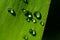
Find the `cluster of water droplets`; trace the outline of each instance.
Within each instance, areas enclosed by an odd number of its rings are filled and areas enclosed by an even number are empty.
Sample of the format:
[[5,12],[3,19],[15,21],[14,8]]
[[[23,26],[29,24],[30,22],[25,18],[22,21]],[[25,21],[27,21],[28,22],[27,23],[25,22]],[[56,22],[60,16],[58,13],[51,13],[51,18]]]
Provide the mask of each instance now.
[[[29,22],[32,21],[33,23],[37,23],[37,20],[36,19],[40,20],[42,17],[41,13],[39,11],[36,11],[34,12],[34,15],[32,15],[32,12],[29,11],[28,10],[22,9],[23,10],[24,14],[27,17],[26,20],[27,20],[27,22]],[[36,30],[31,28],[31,29],[29,30],[29,32],[32,36],[36,36],[37,33],[36,33]],[[13,16],[16,16],[16,14],[15,12],[14,9],[10,8],[8,10],[9,13],[12,14]],[[28,36],[25,35],[24,37],[25,40],[28,40]],[[24,3],[28,4],[28,0],[23,0]],[[41,25],[44,26],[44,23],[43,22],[40,22]],[[33,16],[35,17],[34,19]],[[37,18],[35,19],[35,18]]]

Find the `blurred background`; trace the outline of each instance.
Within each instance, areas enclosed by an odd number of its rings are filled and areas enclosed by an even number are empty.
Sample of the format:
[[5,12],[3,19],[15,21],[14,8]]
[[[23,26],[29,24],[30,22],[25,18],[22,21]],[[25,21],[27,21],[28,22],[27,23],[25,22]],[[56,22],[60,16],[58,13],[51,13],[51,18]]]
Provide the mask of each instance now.
[[60,1],[58,0],[51,0],[50,9],[49,7],[49,12],[46,24],[45,30],[43,36],[43,38],[41,39],[46,40],[60,40]]

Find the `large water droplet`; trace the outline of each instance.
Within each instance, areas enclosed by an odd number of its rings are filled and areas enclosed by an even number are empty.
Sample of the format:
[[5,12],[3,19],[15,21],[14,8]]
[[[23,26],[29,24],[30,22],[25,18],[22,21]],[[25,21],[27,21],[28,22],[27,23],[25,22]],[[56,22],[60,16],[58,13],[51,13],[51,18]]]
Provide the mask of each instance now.
[[32,36],[36,36],[36,31],[34,29],[30,29],[29,32]]
[[10,13],[14,16],[16,16],[16,15],[15,11],[11,8],[9,8],[8,11]]
[[28,4],[28,0],[24,0],[22,1],[26,4]]
[[36,11],[35,13],[34,11],[34,15],[39,21],[41,18],[42,17],[40,12]]
[[25,34],[24,39],[24,40],[28,40],[28,38]]

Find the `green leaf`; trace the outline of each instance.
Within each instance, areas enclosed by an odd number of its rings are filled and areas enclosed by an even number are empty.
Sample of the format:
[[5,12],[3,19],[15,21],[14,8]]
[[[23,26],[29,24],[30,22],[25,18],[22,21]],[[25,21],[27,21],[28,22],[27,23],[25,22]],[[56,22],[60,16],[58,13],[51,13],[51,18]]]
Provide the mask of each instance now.
[[[44,31],[45,25],[43,26],[39,23],[42,22],[45,24],[46,24],[46,21],[47,17],[50,4],[50,0],[28,0],[28,4],[26,4],[22,1],[24,0],[0,0],[0,40],[24,40],[23,36],[25,35],[28,36],[28,40],[42,40],[43,33]],[[32,12],[33,18],[35,18],[37,22],[37,23],[34,24],[32,21],[30,23],[26,21],[26,18],[24,14],[21,9],[23,9],[24,8],[29,11]],[[42,17],[41,20],[39,20],[34,17],[34,12],[37,11],[41,12]],[[30,29],[33,28],[36,30],[36,36],[32,36],[29,32],[29,28]],[[8,7],[9,8],[15,9],[14,10],[16,14],[16,16],[11,15],[8,11]]]

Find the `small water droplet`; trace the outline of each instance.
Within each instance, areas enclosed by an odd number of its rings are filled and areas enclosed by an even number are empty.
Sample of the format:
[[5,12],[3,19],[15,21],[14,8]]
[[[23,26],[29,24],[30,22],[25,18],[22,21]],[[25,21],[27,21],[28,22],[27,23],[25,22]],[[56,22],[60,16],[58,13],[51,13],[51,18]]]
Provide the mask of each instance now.
[[28,21],[26,22],[30,22],[30,19],[29,18],[25,19]]
[[35,23],[36,23],[36,21],[33,17],[32,22]]
[[11,8],[9,8],[8,11],[10,13],[14,16],[16,16],[16,15],[15,11]]
[[42,22],[39,23],[43,26],[44,26],[44,23]]
[[36,36],[36,31],[34,29],[30,29],[29,31],[32,36]]
[[41,18],[41,13],[37,11],[35,13],[34,11],[34,15],[39,21]]
[[27,40],[28,40],[28,38],[25,34],[24,39]]
[[31,12],[29,11],[28,10],[25,14],[25,16],[31,20],[32,20],[33,17]]
[[27,10],[24,8],[21,10],[25,13]]
[[28,4],[28,0],[24,0],[22,1],[26,4]]

